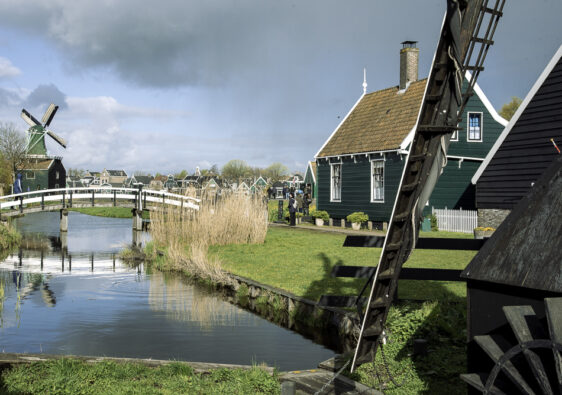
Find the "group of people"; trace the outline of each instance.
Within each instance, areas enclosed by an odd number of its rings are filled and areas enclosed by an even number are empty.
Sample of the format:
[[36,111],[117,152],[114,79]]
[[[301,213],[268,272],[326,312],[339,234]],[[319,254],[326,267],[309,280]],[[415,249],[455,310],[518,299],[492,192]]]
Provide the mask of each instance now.
[[308,216],[309,212],[309,207],[312,202],[311,197],[309,193],[297,193],[295,198],[295,192],[289,192],[289,212],[290,226],[296,226],[296,213],[298,212]]

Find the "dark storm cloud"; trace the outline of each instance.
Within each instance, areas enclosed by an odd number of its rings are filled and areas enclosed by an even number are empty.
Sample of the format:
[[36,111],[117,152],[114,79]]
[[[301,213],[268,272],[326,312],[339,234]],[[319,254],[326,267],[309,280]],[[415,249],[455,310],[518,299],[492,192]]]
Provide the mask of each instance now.
[[[310,78],[312,73],[325,71],[349,57],[362,58],[364,63],[378,55],[376,49],[388,44],[396,53],[400,40],[427,37],[427,19],[406,18],[392,6],[392,2],[361,0],[346,2],[331,0],[302,1],[291,3],[272,1],[236,0],[218,0],[196,1],[174,0],[151,3],[128,0],[104,3],[96,1],[67,2],[62,0],[48,2],[32,1],[21,7],[9,0],[0,4],[0,22],[42,34],[64,50],[69,66],[74,68],[111,67],[124,79],[143,86],[171,87],[178,85],[209,85],[222,84],[232,79],[246,79],[267,74],[271,83],[280,77]],[[410,12],[414,15],[424,9],[435,9],[435,20],[439,21],[443,13],[442,1],[432,0],[430,4],[419,5],[417,1],[408,1]],[[306,67],[316,67],[315,71]]]
[[49,104],[53,103],[61,109],[67,108],[66,95],[62,92],[53,84],[42,84],[35,88],[28,96],[25,100],[23,104],[24,106],[33,108],[42,107],[46,108]]

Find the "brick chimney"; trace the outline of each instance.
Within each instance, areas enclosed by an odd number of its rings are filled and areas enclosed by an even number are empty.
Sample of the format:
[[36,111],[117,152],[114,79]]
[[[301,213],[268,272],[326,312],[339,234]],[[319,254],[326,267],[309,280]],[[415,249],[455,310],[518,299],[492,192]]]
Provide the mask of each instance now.
[[417,41],[405,41],[401,43],[403,47],[400,51],[400,80],[399,89],[401,90],[407,88],[407,83],[417,81],[418,79],[418,67],[419,49],[416,47]]

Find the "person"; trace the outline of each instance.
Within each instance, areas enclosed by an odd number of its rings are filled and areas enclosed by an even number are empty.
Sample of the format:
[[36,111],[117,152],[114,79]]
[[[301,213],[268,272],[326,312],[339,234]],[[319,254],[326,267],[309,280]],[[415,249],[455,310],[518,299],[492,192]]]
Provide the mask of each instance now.
[[303,211],[303,198],[302,193],[297,193],[296,197],[297,205],[297,212],[302,213]]
[[14,182],[13,188],[13,192],[14,194],[18,194],[22,193],[21,184],[21,180],[22,176],[21,173],[18,173]]
[[309,195],[309,193],[305,193],[304,195],[303,202],[303,215],[308,216],[309,214],[309,208],[311,201]]
[[288,197],[288,189],[286,185],[284,185],[282,191],[284,200],[285,199],[289,198]]
[[289,206],[290,226],[295,226],[296,224],[296,216],[297,206],[295,198],[293,193],[289,193]]

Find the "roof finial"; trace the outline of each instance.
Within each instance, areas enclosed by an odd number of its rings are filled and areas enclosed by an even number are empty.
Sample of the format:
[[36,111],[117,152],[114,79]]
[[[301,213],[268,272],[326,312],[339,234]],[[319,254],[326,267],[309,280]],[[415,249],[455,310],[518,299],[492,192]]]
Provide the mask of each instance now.
[[363,93],[366,94],[367,85],[366,78],[366,68],[364,68],[364,80],[362,85],[363,87]]

